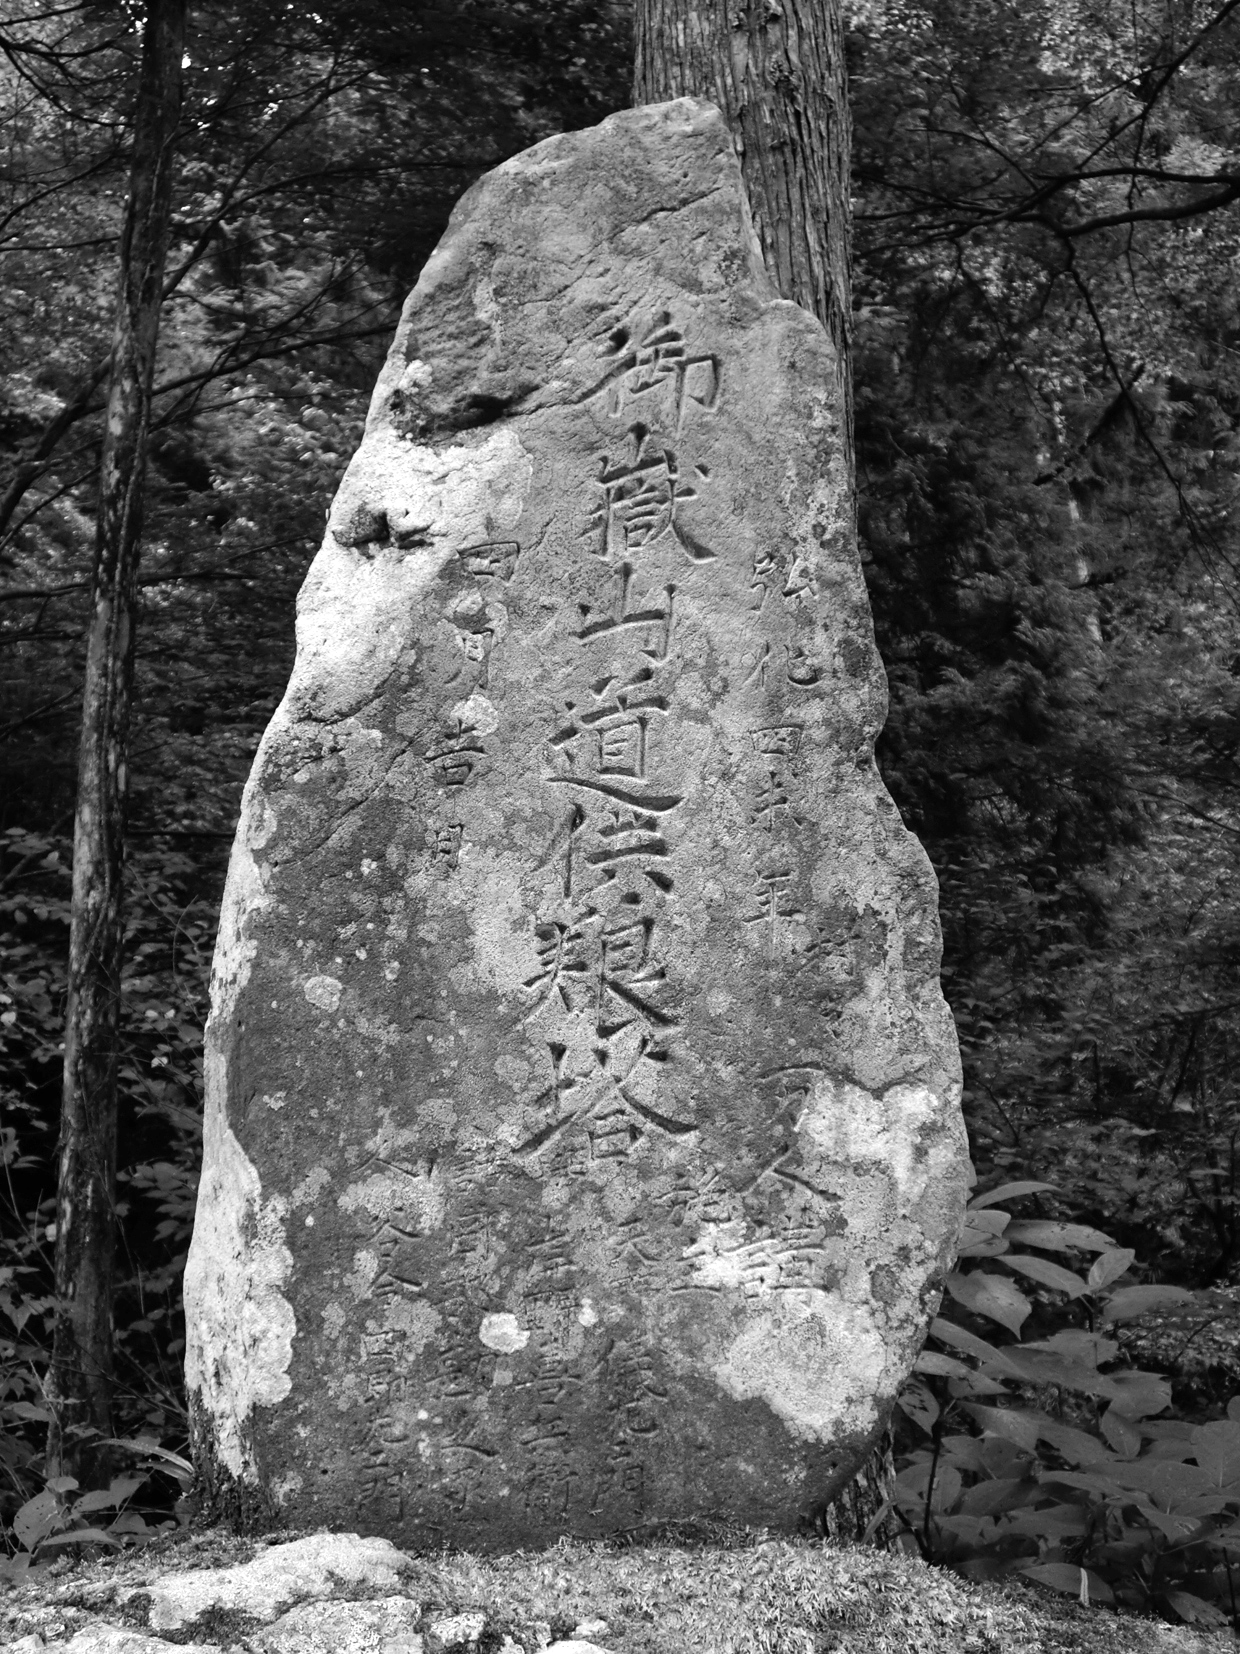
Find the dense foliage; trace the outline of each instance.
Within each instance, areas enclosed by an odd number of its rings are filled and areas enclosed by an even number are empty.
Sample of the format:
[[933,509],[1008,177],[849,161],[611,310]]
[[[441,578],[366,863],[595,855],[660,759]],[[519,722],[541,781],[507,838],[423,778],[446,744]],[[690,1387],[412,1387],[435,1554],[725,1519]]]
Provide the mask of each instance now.
[[[1237,916],[1232,894],[1240,707],[1237,469],[1240,465],[1240,6],[1184,0],[1036,0],[1020,7],[941,0],[854,0],[850,40],[856,134],[855,372],[861,540],[892,702],[879,760],[941,878],[947,991],[961,1032],[973,1153],[983,1187],[1051,1177],[1007,1227],[983,1204],[901,1426],[897,1510],[926,1553],[974,1572],[1019,1571],[1182,1616],[1233,1613],[1225,1515],[1168,1505],[1142,1466],[1175,1463],[1185,1487],[1237,1458],[1226,1408],[1240,1381],[1232,1290],[1240,1281]],[[133,778],[120,1205],[126,1272],[116,1311],[125,1390],[118,1415],[146,1474],[182,1448],[178,1302],[199,1154],[201,1030],[214,910],[245,769],[291,663],[292,605],[399,305],[461,190],[485,167],[555,129],[586,124],[627,102],[627,17],[598,0],[296,6],[203,0],[194,25],[148,502]],[[6,781],[0,811],[0,1513],[11,1519],[38,1490],[76,710],[99,424],[135,52],[132,6],[101,0],[40,10],[0,3],[0,255],[0,726]],[[26,1556],[119,1506],[118,1533],[139,1532],[125,1478],[109,1506],[54,1487],[13,1538]],[[1004,1324],[1028,1354],[983,1339],[998,1302]],[[1158,1281],[1189,1297],[1124,1298]]]
[[[1094,1603],[1113,1603],[1213,1627],[1237,1618],[1235,1563],[1240,1546],[1240,1395],[1229,1399],[1224,1417],[1166,1417],[1173,1385],[1162,1373],[1134,1365],[1141,1348],[1131,1326],[1168,1311],[1200,1308],[1186,1288],[1131,1283],[1135,1252],[1086,1224],[1018,1217],[999,1204],[1051,1191],[1046,1183],[1020,1180],[978,1196],[969,1205],[958,1267],[946,1280],[948,1309],[931,1323],[930,1340],[898,1404],[917,1441],[902,1455],[890,1499],[875,1524],[894,1516],[898,1544],[977,1580],[1016,1575]],[[971,1328],[994,1320],[1020,1340],[997,1346]],[[1093,1258],[1084,1273],[1063,1266],[1064,1256]],[[1020,1338],[1027,1320],[1037,1336]]]
[[879,756],[906,818],[925,842],[942,880],[948,990],[964,1043],[975,1157],[981,1170],[1056,1168],[1069,1199],[1113,1227],[1149,1267],[1196,1285],[1227,1280],[1237,1261],[1234,1172],[1237,932],[1229,882],[1236,832],[1236,518],[1240,407],[1235,271],[1240,214],[1209,202],[1240,144],[1240,36],[1231,18],[1194,5],[1146,8],[1048,2],[1024,7],[861,6],[854,38],[857,127],[857,407],[863,541],[893,707]]

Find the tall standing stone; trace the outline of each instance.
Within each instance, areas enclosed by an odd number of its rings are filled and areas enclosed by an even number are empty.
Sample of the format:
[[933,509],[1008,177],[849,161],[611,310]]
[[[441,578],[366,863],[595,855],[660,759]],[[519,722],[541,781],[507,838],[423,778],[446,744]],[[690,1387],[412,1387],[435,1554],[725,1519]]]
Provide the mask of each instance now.
[[225,899],[208,1042],[205,1165],[186,1283],[188,1373],[200,1463],[219,1506],[427,1542],[504,1546],[712,1513],[788,1529],[819,1509],[862,1459],[913,1357],[957,1230],[967,1172],[954,1029],[940,993],[935,883],[872,761],[886,700],[853,533],[835,355],[819,323],[776,295],[760,264],[729,132],[712,104],[680,99],[545,142],[488,174],[465,197],[410,299],[299,606],[297,665],[248,783]]

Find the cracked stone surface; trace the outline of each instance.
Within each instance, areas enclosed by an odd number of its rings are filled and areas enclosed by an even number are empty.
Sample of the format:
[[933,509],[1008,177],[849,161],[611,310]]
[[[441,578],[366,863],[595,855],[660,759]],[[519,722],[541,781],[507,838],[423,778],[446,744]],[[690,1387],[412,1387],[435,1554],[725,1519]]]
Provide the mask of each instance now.
[[872,760],[886,698],[855,542],[838,362],[819,323],[777,295],[763,270],[728,130],[711,104],[681,99],[546,141],[488,174],[463,199],[409,301],[299,604],[297,664],[249,779],[224,902],[208,1035],[205,1161],[185,1291],[196,1446],[219,1506],[383,1534],[402,1544],[507,1548],[709,1513],[787,1531],[810,1519],[861,1462],[916,1352],[958,1229],[967,1169],[954,1030],[940,991],[936,887],[924,854],[903,827]]

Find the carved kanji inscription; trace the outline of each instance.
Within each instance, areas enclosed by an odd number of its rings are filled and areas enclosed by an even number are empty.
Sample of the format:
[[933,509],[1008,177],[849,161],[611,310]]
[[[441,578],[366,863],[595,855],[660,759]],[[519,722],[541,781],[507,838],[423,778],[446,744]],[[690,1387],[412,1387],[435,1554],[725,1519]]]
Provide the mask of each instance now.
[[223,912],[207,1043],[203,1178],[186,1282],[187,1384],[207,1499],[222,1514],[387,1534],[405,1547],[515,1547],[711,1516],[792,1532],[813,1520],[864,1458],[913,1359],[958,1230],[967,1176],[953,1030],[938,987],[934,880],[869,761],[884,705],[837,436],[845,410],[840,364],[819,324],[775,293],[759,263],[732,139],[711,105],[685,100],[627,112],[514,157],[473,186],[411,296],[299,605],[297,665],[248,784]]

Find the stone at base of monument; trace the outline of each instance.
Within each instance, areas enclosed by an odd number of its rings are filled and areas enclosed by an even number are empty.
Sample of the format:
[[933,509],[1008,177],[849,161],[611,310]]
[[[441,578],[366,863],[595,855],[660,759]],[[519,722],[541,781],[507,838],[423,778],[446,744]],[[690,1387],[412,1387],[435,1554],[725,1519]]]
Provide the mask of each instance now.
[[222,915],[208,1042],[204,1172],[185,1290],[196,1449],[219,1510],[495,1549],[711,1515],[787,1530],[813,1518],[863,1459],[917,1350],[958,1230],[967,1173],[954,1028],[941,995],[934,881],[872,762],[886,700],[853,533],[839,365],[819,323],[775,294],[761,265],[730,136],[713,105],[687,100],[616,115],[594,130],[550,139],[484,177],[463,200],[410,300],[299,607],[297,664],[248,785]]

